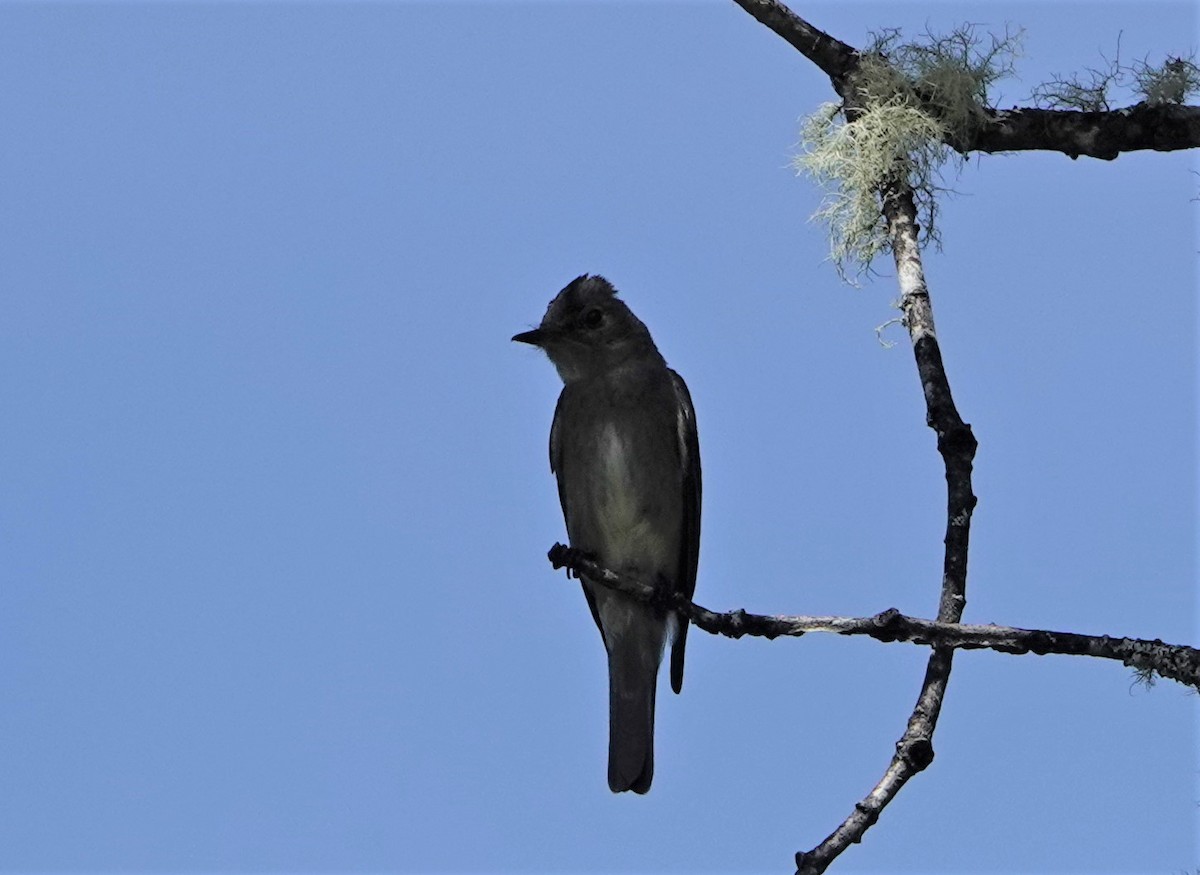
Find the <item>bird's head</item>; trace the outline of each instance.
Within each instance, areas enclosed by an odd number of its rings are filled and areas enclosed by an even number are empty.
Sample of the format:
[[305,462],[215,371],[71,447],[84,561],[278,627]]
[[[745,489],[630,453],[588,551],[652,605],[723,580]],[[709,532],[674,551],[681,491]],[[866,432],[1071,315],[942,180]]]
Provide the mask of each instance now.
[[550,303],[538,328],[515,335],[512,340],[536,345],[544,350],[566,383],[595,376],[613,368],[633,364],[645,359],[661,362],[661,358],[646,327],[618,297],[612,284],[599,275],[582,275],[566,286]]

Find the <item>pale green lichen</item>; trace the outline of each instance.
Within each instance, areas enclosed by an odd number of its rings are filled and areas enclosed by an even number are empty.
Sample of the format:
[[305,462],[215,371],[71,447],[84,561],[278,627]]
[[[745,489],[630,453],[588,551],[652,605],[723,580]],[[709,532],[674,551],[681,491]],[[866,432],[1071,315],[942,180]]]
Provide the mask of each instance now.
[[956,155],[947,144],[967,135],[983,122],[989,86],[1009,73],[1019,36],[981,38],[970,25],[943,37],[929,34],[914,42],[902,42],[898,30],[875,36],[852,80],[856,113],[852,122],[846,122],[840,105],[825,104],[803,122],[801,152],[792,162],[797,171],[811,175],[823,188],[823,200],[812,218],[828,224],[831,257],[841,275],[850,281],[869,270],[874,257],[890,248],[881,211],[880,191],[890,179],[901,178],[913,190],[925,241],[937,242],[937,195],[947,190],[941,183],[942,168]]
[[1173,57],[1158,65],[1152,65],[1144,61],[1134,65],[1132,69],[1135,85],[1135,91],[1150,105],[1174,104],[1182,104],[1195,94],[1200,91],[1200,69],[1194,62],[1194,57],[1189,58]]
[[[945,131],[939,122],[898,97],[887,103],[873,105],[859,115],[853,123],[831,123],[821,126],[815,115],[805,127],[804,153],[796,159],[797,166],[812,176],[824,189],[824,198],[812,218],[827,224],[830,238],[831,257],[843,277],[848,277],[847,267],[854,266],[857,273],[867,269],[874,257],[889,248],[880,207],[879,189],[890,176],[902,171],[915,192],[921,192],[927,211],[924,221],[926,234],[934,234],[933,195],[938,188],[934,178],[949,149],[940,142]],[[822,111],[826,115],[839,108],[828,105]]]

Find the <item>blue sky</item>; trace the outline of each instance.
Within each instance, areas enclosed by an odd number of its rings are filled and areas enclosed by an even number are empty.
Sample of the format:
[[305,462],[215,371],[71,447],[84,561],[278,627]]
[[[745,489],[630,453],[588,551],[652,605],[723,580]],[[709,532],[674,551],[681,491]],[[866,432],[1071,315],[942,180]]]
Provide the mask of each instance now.
[[[697,600],[710,608],[810,614],[934,613],[939,585],[945,487],[908,346],[876,343],[896,292],[887,264],[862,290],[840,285],[811,215],[818,193],[788,169],[802,116],[833,95],[821,73],[731,3],[382,3],[6,3],[0,7],[0,829],[1,871],[791,871],[791,854],[819,842],[882,773],[920,686],[925,652],[866,640],[730,641],[693,633],[684,695],[659,694],[655,786],[645,799],[607,791],[605,655],[577,585],[551,572],[544,551],[564,534],[545,446],[559,382],[543,356],[508,339],[538,321],[550,296],[583,271],[608,275],[691,386],[699,420],[706,492]],[[926,260],[951,385],[980,442],[967,620],[1196,643],[1196,251],[1194,158],[1142,153],[1107,162],[1032,154],[971,159],[943,210],[945,249]],[[1119,664],[966,652],[958,657],[930,767],[837,866],[852,872],[1180,872],[1198,865],[1197,699],[1170,682],[1146,691]],[[1100,64],[1120,36],[1123,59],[1197,48],[1196,11],[1187,3],[942,4],[821,3],[804,10],[815,24],[856,45],[880,27],[1024,26],[1020,79],[1002,84],[1002,106],[1021,102],[1049,74]]]

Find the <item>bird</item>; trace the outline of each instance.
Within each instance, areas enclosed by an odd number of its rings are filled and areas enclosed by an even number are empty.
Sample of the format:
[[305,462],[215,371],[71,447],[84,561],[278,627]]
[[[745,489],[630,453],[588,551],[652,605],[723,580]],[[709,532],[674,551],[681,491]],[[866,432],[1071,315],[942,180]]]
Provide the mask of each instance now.
[[[695,590],[699,552],[702,484],[696,415],[687,385],[665,362],[649,332],[603,276],[584,274],[573,280],[552,299],[538,327],[511,338],[543,349],[563,381],[551,428],[549,455],[571,548],[597,560],[599,564],[690,600]],[[647,793],[654,774],[654,715],[658,671],[666,646],[670,645],[670,686],[678,694],[682,688],[688,624],[674,611],[640,602],[583,576],[580,583],[607,652],[609,687],[608,785],[613,792]]]

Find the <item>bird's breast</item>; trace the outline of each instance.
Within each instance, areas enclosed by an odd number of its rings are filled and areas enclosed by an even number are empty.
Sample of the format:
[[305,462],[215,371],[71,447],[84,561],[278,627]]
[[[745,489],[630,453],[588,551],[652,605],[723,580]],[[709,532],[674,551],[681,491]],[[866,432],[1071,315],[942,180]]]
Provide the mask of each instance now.
[[673,492],[669,487],[671,467],[669,458],[658,458],[651,443],[613,422],[605,422],[597,429],[589,457],[591,470],[586,478],[590,487],[583,516],[588,517],[589,540],[596,540],[591,546],[614,568],[634,568],[654,572],[669,568],[678,536],[678,512],[671,507]]

